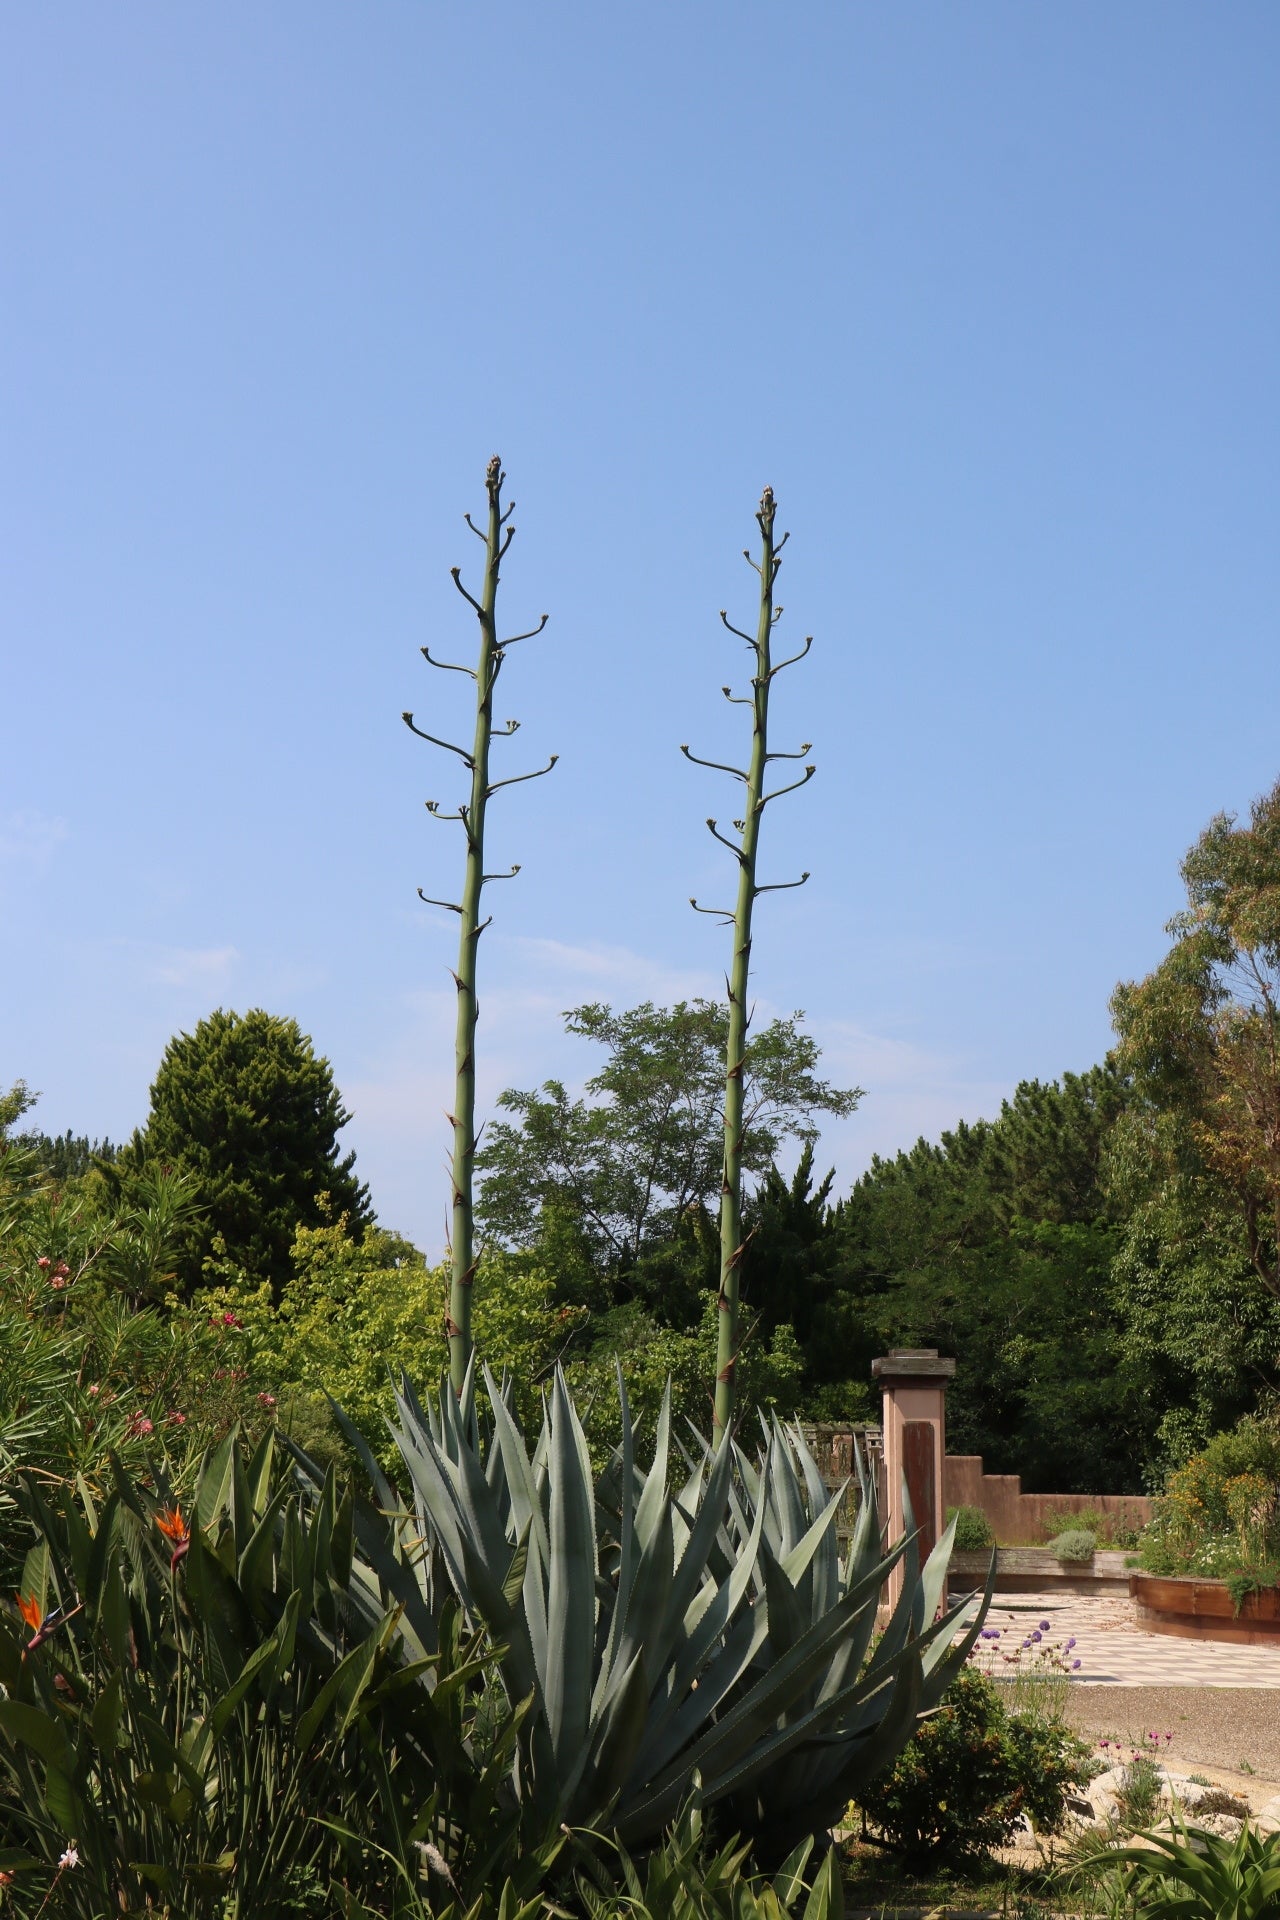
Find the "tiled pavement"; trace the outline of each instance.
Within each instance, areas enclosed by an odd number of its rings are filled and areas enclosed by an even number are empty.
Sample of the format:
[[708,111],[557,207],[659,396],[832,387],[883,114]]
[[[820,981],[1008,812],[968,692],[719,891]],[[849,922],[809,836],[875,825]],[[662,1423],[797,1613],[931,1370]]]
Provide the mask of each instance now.
[[[1181,1639],[1150,1633],[1134,1625],[1131,1603],[1124,1597],[1091,1598],[1071,1594],[996,1594],[986,1624],[1001,1631],[1000,1642],[987,1641],[991,1672],[1000,1678],[1004,1651],[1020,1650],[1022,1641],[1046,1619],[1050,1624],[1038,1646],[1076,1639],[1069,1658],[1082,1662],[1072,1681],[1084,1685],[1280,1688],[1280,1649]],[[1021,1659],[1034,1658],[1037,1647]]]

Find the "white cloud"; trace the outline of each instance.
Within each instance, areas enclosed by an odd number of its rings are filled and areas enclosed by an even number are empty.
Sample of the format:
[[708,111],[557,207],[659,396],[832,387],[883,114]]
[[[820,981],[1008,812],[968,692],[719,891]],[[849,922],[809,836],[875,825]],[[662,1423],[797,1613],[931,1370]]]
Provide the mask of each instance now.
[[823,1074],[839,1084],[858,1084],[866,1090],[855,1115],[825,1126],[819,1153],[838,1169],[838,1184],[846,1188],[869,1163],[873,1155],[891,1156],[912,1146],[919,1137],[934,1139],[961,1120],[997,1117],[1001,1103],[1013,1090],[1009,1084],[980,1076],[965,1055],[931,1051],[901,1037],[842,1021],[814,1022],[815,1035],[823,1049]]
[[140,976],[148,983],[183,988],[191,985],[225,981],[239,958],[238,950],[232,946],[212,948],[157,947],[145,949]]
[[0,865],[29,865],[40,869],[46,865],[57,847],[68,837],[68,826],[62,819],[29,808],[11,812],[0,819]]
[[566,984],[559,991],[571,996],[582,991],[584,982],[626,993],[630,999],[647,999],[669,1004],[681,999],[717,995],[720,990],[719,975],[701,970],[673,968],[625,947],[595,943],[577,945],[544,938],[514,936],[506,944],[548,981],[560,979]]

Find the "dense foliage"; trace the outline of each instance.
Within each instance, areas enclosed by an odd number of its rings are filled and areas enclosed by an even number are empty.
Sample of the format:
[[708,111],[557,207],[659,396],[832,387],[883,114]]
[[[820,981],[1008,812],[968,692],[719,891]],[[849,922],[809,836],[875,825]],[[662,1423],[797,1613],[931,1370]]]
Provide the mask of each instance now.
[[[747,1050],[742,1394],[780,1413],[835,1420],[875,1418],[869,1362],[889,1345],[939,1345],[959,1362],[948,1408],[950,1444],[1046,1493],[1150,1491],[1219,1433],[1268,1405],[1280,1386],[1280,1302],[1267,1280],[1275,1255],[1266,1140],[1273,1100],[1277,791],[1256,805],[1248,827],[1216,820],[1186,861],[1189,909],[1174,922],[1171,955],[1149,980],[1117,991],[1118,1053],[1090,1071],[1021,1084],[994,1120],[965,1124],[873,1165],[842,1199],[814,1161],[814,1133],[823,1114],[848,1112],[859,1095],[822,1080],[817,1047],[795,1016],[762,1027]],[[408,1242],[374,1225],[366,1192],[335,1142],[346,1116],[328,1066],[290,1020],[219,1012],[170,1044],[157,1075],[149,1124],[122,1153],[80,1137],[19,1133],[30,1097],[17,1088],[6,1104],[0,1227],[8,1350],[96,1379],[103,1339],[128,1350],[127,1305],[152,1309],[139,1341],[194,1342],[188,1390],[167,1407],[165,1377],[150,1361],[118,1404],[154,1422],[175,1412],[202,1423],[212,1374],[272,1397],[296,1433],[324,1453],[339,1448],[324,1395],[340,1396],[372,1433],[389,1407],[388,1373],[433,1374],[422,1345],[446,1319],[444,1280]],[[499,1372],[510,1369],[525,1414],[560,1361],[587,1412],[593,1447],[616,1439],[613,1361],[619,1356],[638,1417],[653,1417],[668,1375],[681,1413],[706,1420],[715,1346],[724,1008],[697,1000],[670,1008],[582,1006],[565,1018],[604,1060],[578,1099],[557,1083],[504,1095],[478,1161],[486,1242],[473,1291],[480,1346]],[[235,1361],[212,1366],[211,1323],[235,1327]],[[802,1148],[793,1172],[776,1165],[789,1140]],[[64,1427],[79,1402],[69,1393],[57,1416]]]
[[1274,1584],[1280,1575],[1280,1434],[1273,1425],[1249,1417],[1233,1430],[1215,1436],[1208,1446],[1171,1474],[1142,1541],[1142,1565],[1150,1572],[1225,1578],[1243,1592],[1254,1586]]
[[1056,1833],[1066,1821],[1069,1798],[1090,1778],[1091,1748],[1053,1718],[1007,1711],[994,1682],[971,1666],[955,1679],[941,1708],[922,1722],[892,1767],[858,1792],[857,1805],[866,1818],[889,1842],[910,1856],[943,1855],[953,1860],[988,1851],[1007,1841],[1026,1818],[1038,1833]]
[[356,1236],[373,1217],[366,1188],[354,1177],[354,1154],[340,1155],[336,1136],[348,1120],[328,1065],[294,1021],[254,1009],[244,1015],[218,1010],[168,1044],[152,1087],[148,1122],[106,1170],[115,1191],[128,1193],[131,1176],[156,1168],[178,1170],[197,1182],[201,1209],[184,1234],[178,1264],[178,1280],[187,1291],[200,1284],[205,1260],[212,1254],[243,1269],[253,1279],[281,1286],[289,1270],[291,1248],[298,1225],[318,1226],[326,1215],[345,1217]]

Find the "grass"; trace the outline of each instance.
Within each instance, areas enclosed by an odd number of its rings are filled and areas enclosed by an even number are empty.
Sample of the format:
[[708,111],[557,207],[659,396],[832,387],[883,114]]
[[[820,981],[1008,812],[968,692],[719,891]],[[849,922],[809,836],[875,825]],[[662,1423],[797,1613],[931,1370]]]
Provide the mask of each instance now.
[[1065,1888],[1057,1882],[1062,1860],[1051,1857],[1042,1865],[1019,1865],[986,1858],[949,1867],[917,1868],[875,1846],[855,1839],[846,1843],[843,1882],[846,1911],[850,1916],[867,1913],[890,1920],[901,1914],[996,1915],[1002,1920],[1081,1920],[1107,1912],[1099,1889]]
[[921,1870],[875,1846],[855,1839],[845,1846],[844,1889],[846,1908],[884,1913],[887,1919],[901,1910],[945,1908],[949,1912],[977,1912],[1010,1915],[1063,1912],[1044,1872],[999,1863],[992,1859],[980,1859],[951,1868],[940,1866]]

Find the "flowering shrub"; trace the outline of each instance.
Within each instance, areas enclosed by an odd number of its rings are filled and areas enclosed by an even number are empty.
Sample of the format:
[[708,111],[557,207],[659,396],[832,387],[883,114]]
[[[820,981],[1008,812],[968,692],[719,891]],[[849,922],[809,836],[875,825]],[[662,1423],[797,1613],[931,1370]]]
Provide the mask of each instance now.
[[1192,1574],[1228,1580],[1240,1592],[1275,1583],[1280,1567],[1280,1435],[1259,1420],[1246,1419],[1234,1431],[1216,1436],[1205,1449],[1172,1474],[1141,1544],[1141,1564],[1148,1572],[1168,1574]]

